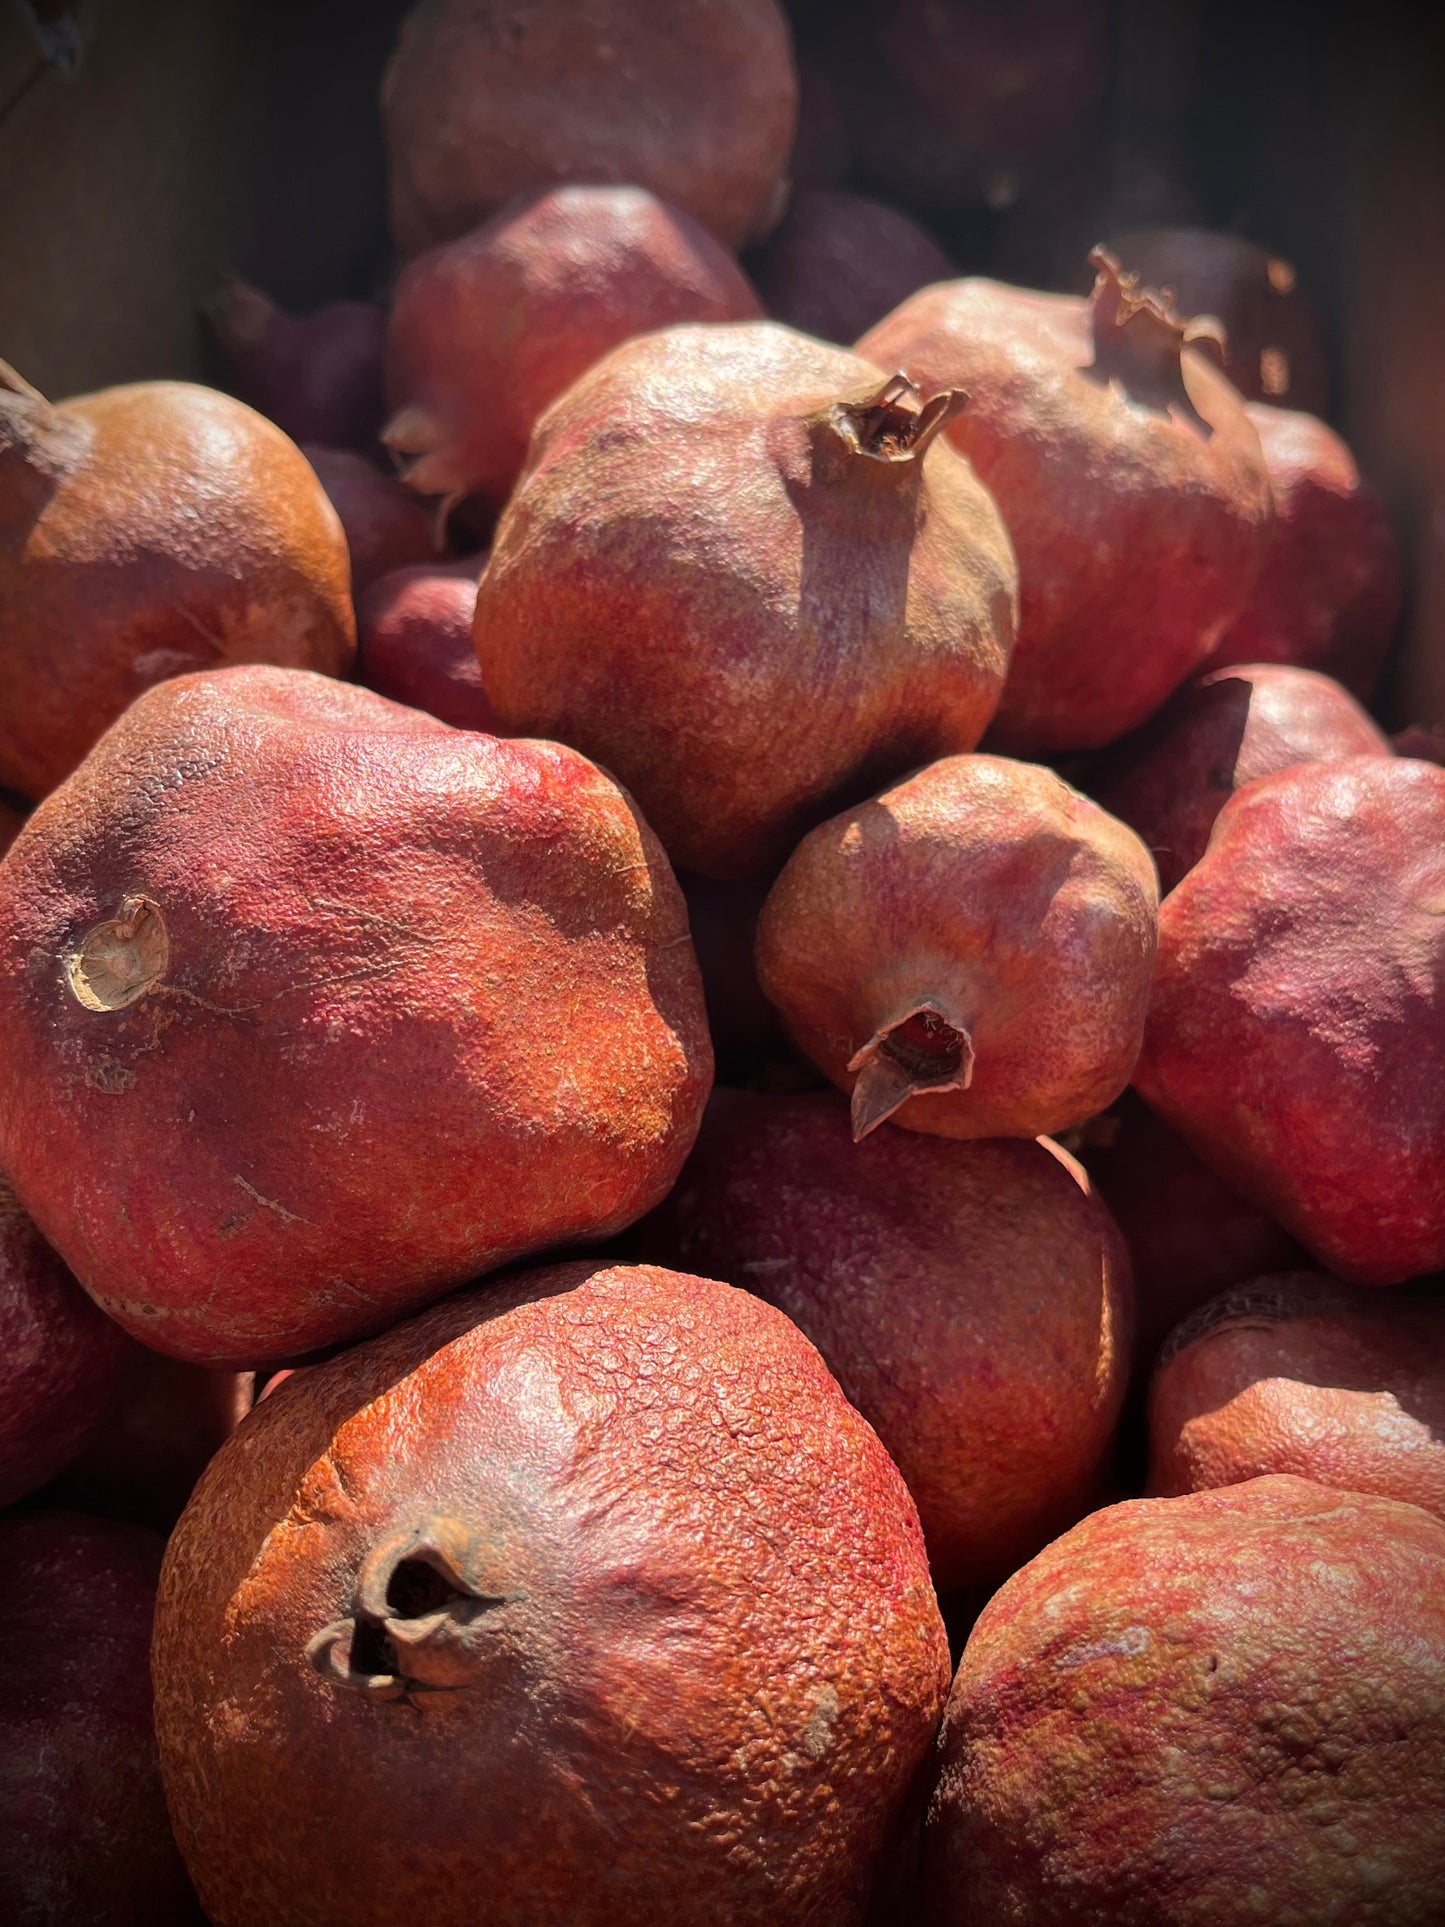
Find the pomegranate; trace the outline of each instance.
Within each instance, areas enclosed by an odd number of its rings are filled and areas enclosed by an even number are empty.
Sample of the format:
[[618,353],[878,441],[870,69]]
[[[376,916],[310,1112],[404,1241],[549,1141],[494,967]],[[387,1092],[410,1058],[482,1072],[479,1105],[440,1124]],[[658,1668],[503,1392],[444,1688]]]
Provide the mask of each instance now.
[[1445,1266],[1445,785],[1445,769],[1411,759],[1361,757],[1298,766],[1249,786],[1224,806],[1205,855],[1162,904],[1158,964],[1144,1050],[1134,1080],[1142,1095],[1224,1179],[1278,1219],[1324,1266],[1355,1283],[1392,1284]]
[[1117,234],[1109,244],[1149,286],[1168,287],[1186,310],[1215,317],[1222,325],[1224,368],[1235,387],[1245,398],[1323,415],[1329,403],[1328,361],[1321,324],[1292,263],[1275,252],[1233,235],[1192,227],[1164,227]]
[[436,528],[433,514],[394,477],[386,475],[363,456],[351,451],[308,444],[303,450],[340,519],[347,539],[353,593],[358,595],[381,577],[403,567],[434,561],[443,543],[444,531]]
[[886,1127],[854,1149],[845,1103],[832,1091],[777,1098],[722,1090],[714,1096],[695,1150],[653,1233],[681,1265],[727,1279],[776,1304],[815,1343],[853,1405],[874,1426],[917,1503],[935,1583],[942,1590],[999,1580],[1089,1508],[1120,1412],[1129,1367],[1130,1285],[1127,1253],[1108,1213],[1047,1147],[1036,1143],[924,1141]]
[[158,1606],[154,1661],[161,1756],[179,1839],[207,1910],[225,1927],[390,1927],[409,1919],[441,1927],[487,1919],[587,1927],[859,1922],[896,1813],[931,1740],[947,1685],[948,1655],[913,1506],[894,1467],[806,1341],[781,1314],[728,1286],[654,1268],[570,1264],[450,1301],[359,1349],[285,1380],[215,1459],[171,1541]]
[[1350,1923],[1350,1927],[1427,1927],[1445,1917],[1445,1812],[1437,1792],[1445,1769],[1445,1524],[1414,1506],[1272,1476],[1215,1492],[1116,1504],[1077,1525],[1010,1580],[981,1613],[952,1686],[941,1742],[941,1768],[924,1839],[925,1912],[931,1927],[1007,1919],[1041,1927],[1163,1927],[1229,1922]]
[[146,1530],[60,1512],[37,1512],[0,1518],[0,1754],[0,1883],[6,1921],[22,1927],[204,1927],[167,1821],[153,1725],[148,1653],[162,1540]]
[[0,364],[0,783],[39,798],[64,779],[135,695],[168,677],[229,662],[261,660],[344,675],[352,664],[355,642],[346,545],[339,521],[307,461],[279,430],[237,400],[188,383],[158,382],[111,388],[54,407],[4,364]]
[[770,229],[783,209],[785,171],[796,120],[797,90],[788,25],[774,0],[675,0],[639,10],[630,0],[533,0],[502,18],[483,0],[422,0],[406,14],[382,87],[382,112],[391,170],[391,221],[396,244],[408,255],[464,233],[519,194],[571,181],[635,184],[676,205],[732,249]]
[[1445,1301],[1439,1291],[1366,1294],[1319,1273],[1299,1272],[1256,1278],[1201,1307],[1169,1336],[1149,1391],[1150,1491],[1173,1494],[1237,1484],[1267,1473],[1293,1473],[1328,1486],[1412,1503],[1445,1518]]
[[387,322],[385,309],[371,301],[336,300],[302,317],[289,314],[259,288],[233,277],[206,306],[208,322],[228,362],[234,391],[298,442],[348,449],[365,449],[373,443],[383,416],[383,365]]
[[1414,723],[1391,738],[1394,752],[1398,755],[1445,765],[1445,729]]
[[554,405],[536,431],[526,474],[501,519],[477,600],[475,635],[485,687],[509,727],[573,743],[625,782],[678,865],[718,878],[764,874],[846,789],[860,795],[919,761],[973,746],[994,710],[1012,644],[1016,579],[1009,539],[992,501],[965,463],[936,439],[954,399],[941,394],[925,405],[910,383],[773,323],[680,326],[617,348]]
[[890,1116],[907,1129],[951,1137],[1035,1136],[1078,1124],[1115,1100],[1127,1085],[1142,1042],[1155,951],[1158,896],[1153,864],[1136,835],[1046,769],[983,755],[945,758],[818,827],[801,842],[770,892],[758,924],[758,978],[799,1048],[851,1098],[853,1131],[860,1139]]
[[357,607],[359,642],[358,679],[379,695],[424,711],[455,727],[507,734],[484,691],[471,635],[478,580],[485,555],[403,568],[381,577],[360,599]]
[[613,782],[568,749],[461,732],[362,690],[299,672],[246,668],[181,679],[141,697],[66,786],[37,811],[0,869],[0,1156],[21,1200],[102,1308],[157,1351],[240,1369],[358,1335],[521,1253],[618,1231],[665,1195],[693,1139],[712,1073],[700,987],[680,892],[651,833]]
[[1375,691],[1401,607],[1400,557],[1383,502],[1371,485],[1361,478],[1348,446],[1324,423],[1309,415],[1257,403],[1247,410],[1259,436],[1274,500],[1274,523],[1265,560],[1248,606],[1215,647],[1212,664],[1280,662],[1326,671],[1364,700]]
[[411,261],[398,281],[388,339],[387,386],[393,412],[382,433],[411,488],[449,504],[474,494],[494,510],[501,508],[521,471],[534,425],[549,404],[607,352],[635,335],[681,322],[744,320],[761,315],[757,297],[728,252],[692,219],[641,188],[568,185],[511,204],[486,224]]
[[130,1346],[122,1331],[89,1301],[20,1207],[8,1182],[0,1175],[0,1508],[40,1487],[75,1456],[104,1419],[117,1390]]
[[952,276],[955,267],[934,238],[905,214],[877,200],[835,189],[812,188],[793,192],[785,218],[766,244],[749,258],[750,273],[771,314],[800,330],[839,343],[850,343],[920,286]]
[[1089,782],[1090,791],[1105,808],[1134,828],[1150,848],[1158,867],[1161,890],[1168,893],[1202,856],[1218,814],[1231,795],[1255,780],[1301,763],[1392,752],[1389,741],[1349,693],[1325,674],[1263,661],[1219,670],[1187,685],[1142,729],[1111,752]]
[[1199,330],[1096,250],[1097,281],[1088,301],[967,279],[923,290],[861,339],[857,353],[905,371],[927,392],[960,387],[970,400],[950,421],[948,435],[996,497],[1019,555],[1021,604],[1018,643],[992,736],[1000,749],[1032,755],[1102,747],[1143,721],[1204,660],[1246,605],[1263,553],[1272,509],[1257,433],[1230,385],[1195,346]]

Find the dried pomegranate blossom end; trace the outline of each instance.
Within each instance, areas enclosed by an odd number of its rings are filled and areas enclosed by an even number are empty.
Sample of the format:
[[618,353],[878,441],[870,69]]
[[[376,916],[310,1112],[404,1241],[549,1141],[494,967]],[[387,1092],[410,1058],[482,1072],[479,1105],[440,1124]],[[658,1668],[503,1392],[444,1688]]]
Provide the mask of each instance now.
[[1095,247],[1088,258],[1098,273],[1090,301],[1094,359],[1089,372],[1102,382],[1117,381],[1133,401],[1165,413],[1173,409],[1207,438],[1213,431],[1196,410],[1184,384],[1182,356],[1185,347],[1198,347],[1223,363],[1223,329],[1211,315],[1188,320],[1175,312],[1172,292],[1141,289],[1137,277],[1124,272],[1118,260],[1105,249]]
[[890,377],[878,390],[858,402],[836,404],[829,418],[840,437],[852,451],[874,460],[893,463],[917,461],[947,421],[967,400],[961,391],[943,390],[925,403],[920,389],[901,372]]
[[893,1024],[880,1029],[850,1060],[847,1068],[857,1074],[850,1103],[854,1142],[860,1141],[915,1095],[969,1088],[976,1058],[968,1030],[955,1022],[934,1002],[926,1000]]

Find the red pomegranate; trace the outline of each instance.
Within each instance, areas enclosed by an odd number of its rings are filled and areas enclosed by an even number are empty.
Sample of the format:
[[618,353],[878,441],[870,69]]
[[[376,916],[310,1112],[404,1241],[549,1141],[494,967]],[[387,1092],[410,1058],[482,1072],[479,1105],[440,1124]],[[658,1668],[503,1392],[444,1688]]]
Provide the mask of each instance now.
[[1267,1473],[1292,1473],[1332,1487],[1409,1502],[1445,1518],[1445,1301],[1439,1290],[1366,1294],[1319,1273],[1297,1272],[1256,1278],[1199,1308],[1170,1335],[1149,1390],[1150,1491],[1167,1495],[1237,1484]]
[[164,1543],[141,1528],[58,1512],[37,1512],[0,1518],[0,1786],[0,1890],[7,1922],[26,1927],[204,1927],[168,1823],[153,1727],[149,1650],[156,1585]]
[[382,114],[390,162],[392,230],[406,255],[464,233],[519,194],[573,181],[637,185],[676,205],[733,249],[770,229],[781,212],[798,103],[789,28],[774,0],[672,0],[640,10],[628,0],[533,0],[502,18],[488,0],[422,0],[407,13],[382,86]]
[[1414,723],[1391,738],[1394,752],[1398,755],[1445,765],[1445,727],[1438,728]]
[[92,1304],[20,1207],[8,1182],[0,1175],[0,1508],[45,1484],[73,1458],[102,1423],[116,1395],[131,1345],[119,1328]]
[[1401,586],[1399,553],[1382,499],[1359,473],[1348,446],[1314,416],[1257,403],[1247,410],[1259,436],[1274,500],[1273,531],[1250,603],[1214,649],[1211,664],[1281,662],[1325,671],[1364,700],[1374,692],[1400,612]]
[[958,1138],[1031,1137],[1079,1124],[1114,1101],[1126,1087],[1142,1042],[1156,942],[1158,896],[1153,864],[1136,835],[1046,769],[987,755],[944,758],[808,834],[770,891],[758,925],[758,979],[802,1051],[852,1099],[853,1130],[860,1138],[890,1117],[908,1129]]
[[1151,850],[1158,868],[1161,890],[1167,893],[1202,856],[1218,814],[1232,794],[1255,781],[1301,763],[1392,752],[1389,740],[1348,692],[1328,676],[1283,664],[1254,662],[1214,672],[1185,686],[1147,725],[1108,754],[1089,782],[1090,793],[1108,810],[1135,829]]
[[109,724],[146,688],[182,672],[256,660],[341,675],[349,671],[356,648],[346,544],[339,521],[307,461],[279,430],[237,400],[187,383],[159,382],[112,388],[55,406],[0,363],[0,782],[29,797],[41,797],[70,773]]
[[1097,251],[1098,277],[1090,300],[1042,294],[977,279],[947,283],[918,293],[860,340],[858,354],[907,372],[927,393],[957,387],[970,399],[950,420],[948,434],[998,501],[1018,553],[1021,601],[1018,643],[991,739],[1010,753],[1042,754],[1102,747],[1140,723],[1204,660],[1246,605],[1264,550],[1272,506],[1257,434],[1233,388],[1195,346],[1196,328]]
[[445,537],[432,512],[395,478],[384,473],[363,456],[352,451],[309,444],[302,448],[338,515],[347,539],[353,595],[358,595],[382,577],[400,568],[434,561]]
[[1270,1213],[1328,1268],[1354,1283],[1393,1284],[1445,1266],[1445,803],[1445,769],[1411,759],[1361,757],[1298,766],[1240,791],[1221,812],[1207,852],[1161,906],[1158,965],[1145,1045],[1134,1079],[1142,1095],[1225,1180]]
[[379,695],[426,712],[455,727],[507,734],[484,691],[472,636],[478,577],[486,559],[484,555],[399,569],[381,578],[358,600],[358,680]]
[[1350,1923],[1350,1927],[1430,1927],[1445,1916],[1445,1813],[1438,1792],[1445,1766],[1445,1524],[1416,1507],[1281,1476],[1207,1493],[1116,1504],[1077,1525],[1010,1580],[980,1615],[952,1685],[925,1839],[925,1916],[932,1927],[1015,1920],[1033,1927],[1181,1927],[1228,1922]]
[[1320,321],[1292,263],[1278,254],[1235,235],[1186,226],[1138,230],[1114,235],[1108,244],[1150,286],[1170,289],[1186,312],[1214,316],[1222,325],[1224,368],[1235,387],[1247,399],[1323,415],[1329,406],[1328,358]]
[[410,1919],[441,1927],[487,1921],[595,1927],[859,1922],[895,1816],[932,1737],[947,1685],[948,1655],[913,1506],[893,1465],[808,1343],[781,1314],[726,1285],[656,1269],[573,1265],[544,1270],[450,1302],[276,1388],[214,1462],[170,1542],[153,1653],[162,1760],[179,1840],[216,1927],[391,1927]]
[[387,321],[385,309],[375,302],[346,300],[329,303],[301,317],[289,314],[259,288],[233,277],[205,307],[209,324],[227,359],[235,392],[298,442],[347,449],[364,449],[373,443],[383,417],[383,367]]
[[949,1143],[884,1128],[855,1149],[845,1103],[832,1091],[781,1098],[720,1090],[711,1103],[696,1147],[652,1234],[680,1264],[747,1288],[783,1310],[818,1348],[850,1400],[876,1430],[917,1503],[935,1583],[942,1590],[997,1581],[1089,1508],[1115,1429],[1129,1371],[1131,1298],[1127,1253],[1108,1213],[1045,1145],[1028,1142]]
[[681,322],[748,320],[762,314],[757,297],[728,252],[690,217],[641,188],[569,185],[514,202],[484,225],[409,262],[397,285],[388,339],[387,384],[392,413],[382,433],[411,488],[449,503],[475,494],[494,510],[501,508],[522,469],[533,428],[549,404],[607,352],[633,336]]
[[67,786],[38,810],[0,869],[0,1158],[25,1206],[103,1308],[157,1351],[239,1369],[359,1335],[522,1253],[618,1231],[666,1194],[693,1138],[712,1074],[702,1001],[681,895],[657,844],[627,797],[597,769],[561,746],[464,733],[356,688],[296,672],[251,668],[180,679],[140,698]]
[[773,323],[680,326],[617,348],[552,407],[534,438],[527,473],[501,518],[477,602],[475,637],[486,690],[510,728],[569,742],[617,773],[679,866],[722,878],[765,873],[846,788],[861,794],[922,760],[975,745],[995,706],[1012,642],[1016,577],[1008,536],[989,495],[938,435],[954,398],[941,395],[925,406],[910,383]]
[[874,199],[837,189],[813,188],[794,191],[784,218],[767,243],[748,257],[749,272],[771,315],[800,331],[847,345],[917,289],[956,272],[947,254],[926,230],[900,211]]

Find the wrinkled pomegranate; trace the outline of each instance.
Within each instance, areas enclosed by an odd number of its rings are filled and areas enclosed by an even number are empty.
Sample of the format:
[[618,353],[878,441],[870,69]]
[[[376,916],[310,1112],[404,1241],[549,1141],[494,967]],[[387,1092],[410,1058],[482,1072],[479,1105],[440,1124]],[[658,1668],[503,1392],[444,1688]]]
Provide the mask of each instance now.
[[358,603],[358,680],[378,694],[426,712],[456,727],[507,734],[483,689],[472,634],[478,578],[486,556],[471,556],[447,563],[437,562],[398,570],[375,582]]
[[146,694],[35,818],[0,870],[0,1157],[23,1203],[100,1304],[153,1348],[204,1363],[245,1367],[358,1335],[523,1252],[618,1231],[664,1196],[691,1143],[712,1074],[701,992],[681,895],[654,838],[613,782],[568,749],[463,733],[359,689],[299,673],[250,667],[183,679]]
[[231,1927],[345,1920],[355,1927],[475,1923],[481,1894],[487,1919],[587,1927],[734,1927],[743,1920],[858,1924],[895,1815],[928,1748],[947,1687],[948,1655],[913,1505],[893,1465],[804,1338],[778,1312],[725,1285],[655,1269],[577,1265],[540,1271],[446,1303],[361,1348],[285,1380],[216,1459],[171,1540],[158,1609],[154,1662],[162,1759],[179,1839],[208,1911]]
[[910,1130],[963,1138],[1038,1135],[1078,1124],[1111,1103],[1126,1087],[1141,1045],[1155,949],[1158,895],[1153,866],[1137,836],[1046,769],[986,755],[945,758],[810,832],[787,863],[764,905],[757,936],[758,977],[798,1046],[839,1087],[852,1093],[853,1132],[860,1138],[889,1117]]
[[681,322],[745,320],[762,314],[756,294],[724,248],[689,217],[640,188],[570,185],[511,204],[484,226],[412,260],[398,282],[388,340],[387,384],[392,413],[382,434],[413,490],[451,502],[476,494],[495,511],[506,500],[523,466],[533,428],[546,407],[607,352],[633,336]]
[[1043,754],[1104,746],[1141,722],[1205,659],[1247,601],[1263,552],[1272,507],[1257,434],[1232,387],[1194,346],[1194,327],[1097,252],[1098,279],[1088,302],[968,279],[923,290],[861,339],[858,354],[905,371],[927,392],[958,387],[969,397],[947,431],[997,500],[1018,554],[1020,577],[1019,641],[990,740],[1011,753]]
[[356,647],[346,544],[339,521],[307,461],[279,430],[237,400],[188,383],[158,382],[113,388],[53,406],[4,364],[0,364],[0,782],[32,798],[44,795],[69,774],[108,725],[146,688],[186,671],[256,660],[344,675]]
[[572,742],[627,784],[677,864],[712,877],[762,874],[846,788],[860,794],[916,763],[975,744],[995,706],[1013,637],[1015,571],[1007,533],[986,490],[938,436],[954,399],[941,394],[925,405],[910,383],[770,322],[672,328],[618,348],[553,406],[534,437],[527,473],[501,519],[478,597],[475,634],[485,688],[511,728]]
[[234,391],[298,442],[348,449],[364,449],[373,443],[383,417],[383,365],[387,323],[385,309],[375,302],[346,300],[329,303],[301,317],[288,314],[260,289],[233,278],[206,307],[207,319],[228,361]]
[[307,445],[303,450],[338,515],[347,539],[353,594],[358,595],[381,577],[406,566],[434,561],[442,542],[431,511],[393,477],[386,475],[362,455],[347,450]]
[[770,229],[783,209],[785,172],[796,120],[797,90],[788,25],[774,0],[676,0],[640,9],[630,0],[537,0],[502,19],[475,0],[423,0],[406,15],[382,88],[382,114],[390,162],[391,221],[396,244],[408,255],[464,233],[519,194],[572,181],[636,185],[669,200],[734,249]]
[[1445,1266],[1445,800],[1445,770],[1411,759],[1363,757],[1298,766],[1240,791],[1222,810],[1206,853],[1161,906],[1158,963],[1145,1045],[1134,1079],[1140,1092],[1220,1175],[1278,1219],[1328,1268],[1355,1283],[1392,1284]]
[[933,237],[906,215],[882,202],[844,191],[817,188],[794,191],[785,218],[765,245],[749,257],[749,270],[770,314],[794,327],[832,342],[849,344],[919,287],[954,274],[953,263]]

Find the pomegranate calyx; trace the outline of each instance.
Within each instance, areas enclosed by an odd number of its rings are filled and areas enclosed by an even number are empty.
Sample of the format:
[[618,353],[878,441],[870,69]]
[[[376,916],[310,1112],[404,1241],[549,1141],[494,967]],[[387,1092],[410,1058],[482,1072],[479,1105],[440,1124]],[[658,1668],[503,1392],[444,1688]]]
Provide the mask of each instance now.
[[858,1142],[894,1114],[911,1096],[965,1089],[971,1085],[976,1057],[968,1029],[952,1019],[939,1000],[928,998],[918,1002],[896,1020],[879,1028],[848,1062],[847,1069],[856,1074],[851,1103],[853,1141]]
[[900,370],[860,401],[837,403],[830,413],[831,426],[851,451],[874,460],[893,463],[918,461],[943,426],[968,400],[961,390],[942,390],[925,402],[921,390]]
[[1184,383],[1182,356],[1187,346],[1206,350],[1222,367],[1224,355],[1223,326],[1211,316],[1187,318],[1176,313],[1172,291],[1141,289],[1138,277],[1125,271],[1116,257],[1103,247],[1094,247],[1088,257],[1097,274],[1090,300],[1090,318],[1095,358],[1088,371],[1102,382],[1117,381],[1133,401],[1161,412],[1178,411],[1187,422],[1208,437],[1213,431],[1195,408]]

